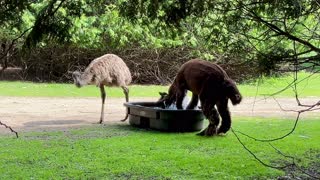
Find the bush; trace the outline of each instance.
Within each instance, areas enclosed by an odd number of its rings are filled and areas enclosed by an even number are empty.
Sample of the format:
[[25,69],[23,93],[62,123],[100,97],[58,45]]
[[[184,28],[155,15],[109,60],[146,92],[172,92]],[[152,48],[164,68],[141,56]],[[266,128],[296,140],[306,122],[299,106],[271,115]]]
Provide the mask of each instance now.
[[[11,61],[15,66],[22,67],[22,71],[24,75],[21,79],[41,82],[45,81],[64,82],[72,82],[71,72],[75,70],[84,70],[91,61],[95,58],[108,53],[116,54],[124,60],[128,66],[133,76],[133,83],[138,84],[159,84],[163,85],[171,83],[182,64],[195,57],[192,53],[192,49],[188,48],[170,48],[154,49],[132,48],[114,50],[106,49],[96,49],[80,48],[69,46],[48,46],[46,47],[33,49],[30,52],[17,54]],[[220,64],[232,78],[238,81],[254,76],[256,73],[250,65],[246,64]]]

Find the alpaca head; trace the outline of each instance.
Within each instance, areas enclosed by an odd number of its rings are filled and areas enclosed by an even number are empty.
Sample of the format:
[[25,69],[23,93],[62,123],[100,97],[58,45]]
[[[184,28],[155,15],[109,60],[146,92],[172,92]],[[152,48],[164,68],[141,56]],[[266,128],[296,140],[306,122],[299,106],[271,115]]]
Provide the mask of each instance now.
[[168,94],[169,93],[163,92],[159,92],[160,97],[159,100],[160,101],[164,100]]
[[80,78],[81,74],[79,71],[74,71],[72,74],[73,79],[76,86],[79,88],[82,86],[80,82]]
[[[170,95],[170,88],[169,90],[169,94],[165,92],[159,92],[160,97],[158,101],[157,102],[157,106],[162,108],[164,109],[170,107],[174,102],[175,104],[175,95]],[[173,93],[172,91],[171,93]]]
[[225,80],[224,84],[225,92],[227,96],[231,101],[233,105],[236,105],[240,103],[242,99],[242,96],[237,87],[235,82],[230,79],[226,79],[228,80]]
[[162,95],[165,97],[163,99],[166,107],[168,107],[172,105],[174,102],[175,104],[176,99],[176,95],[177,91],[176,93],[177,90],[176,85],[173,83],[170,87],[168,91],[168,93]]
[[160,97],[158,101],[156,102],[157,106],[162,108],[165,109],[166,105],[166,100],[168,93],[164,92],[159,92]]

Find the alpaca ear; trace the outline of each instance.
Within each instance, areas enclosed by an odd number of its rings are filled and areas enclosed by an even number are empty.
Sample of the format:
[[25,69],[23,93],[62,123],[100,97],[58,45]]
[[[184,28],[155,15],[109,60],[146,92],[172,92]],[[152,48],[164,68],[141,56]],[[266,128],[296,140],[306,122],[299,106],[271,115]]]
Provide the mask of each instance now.
[[159,92],[160,97],[161,96],[165,96],[169,94],[165,92],[164,92]]
[[159,92],[160,97],[159,102],[160,100],[164,101],[166,98],[168,94],[169,93],[163,92]]

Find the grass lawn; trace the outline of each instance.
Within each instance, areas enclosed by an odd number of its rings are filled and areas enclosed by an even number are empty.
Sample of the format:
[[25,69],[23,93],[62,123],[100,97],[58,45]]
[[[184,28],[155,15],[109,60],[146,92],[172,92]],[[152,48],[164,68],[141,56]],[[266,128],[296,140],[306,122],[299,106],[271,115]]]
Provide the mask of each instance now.
[[[100,96],[99,88],[92,86],[88,86],[81,88],[77,88],[72,84],[43,83],[19,82],[21,81],[16,82],[0,81],[0,96],[25,96],[44,97],[42,96],[51,97],[96,97]],[[260,83],[257,87],[257,81],[240,84],[239,88],[244,97],[263,96],[272,94],[280,90],[288,85],[293,80],[291,76],[287,75],[288,76],[265,78],[260,79]],[[141,85],[130,85],[130,97],[157,97],[159,92],[167,92],[169,86]],[[320,96],[320,74],[316,74],[298,84],[298,90],[301,97],[312,96]],[[113,87],[106,89],[108,97],[122,97],[124,96],[121,88]],[[293,92],[291,87],[277,96],[282,97],[293,97]],[[299,78],[302,79],[310,75],[309,73],[299,72]]]
[[[275,179],[280,176],[293,173],[296,177],[308,179],[309,177],[294,168],[279,170],[265,167],[252,157],[242,146],[230,130],[226,136],[206,137],[199,137],[192,133],[166,133],[155,131],[138,129],[125,124],[108,124],[104,125],[95,125],[89,128],[71,129],[63,131],[35,132],[20,133],[20,138],[16,139],[14,134],[0,135],[0,179],[140,179]],[[278,149],[271,148],[269,143],[255,141],[238,133],[242,141],[263,161],[276,166],[285,164],[291,161],[283,156],[277,150],[287,155],[295,157],[295,162],[307,172],[319,177],[320,158],[320,122],[318,118],[300,120],[296,130],[289,136],[284,139],[270,143]],[[19,82],[11,82],[1,81],[0,86],[0,96],[61,97],[96,97],[100,95],[98,87],[90,86],[79,89],[71,84],[59,84]],[[290,131],[293,126],[294,122],[288,119],[278,118],[234,117],[232,126],[235,130],[243,132],[257,138],[273,138],[281,136]],[[240,83],[239,88],[244,97],[262,96],[276,92],[280,89],[286,87],[293,79],[289,76],[274,78],[262,78],[258,87],[256,82]],[[301,97],[320,97],[320,74],[316,74],[307,80],[300,82],[298,88]],[[145,86],[131,85],[130,90],[131,97],[151,97],[158,96],[158,91],[167,91],[168,86]],[[123,97],[122,89],[118,88],[107,88],[108,97]],[[292,89],[290,88],[277,96],[284,97],[293,97]],[[299,73],[299,77],[303,78],[309,75],[308,73]],[[8,130],[0,127],[1,131]]]
[[[17,139],[11,134],[0,137],[0,179],[252,179],[274,179],[279,176],[285,176],[285,171],[265,167],[253,158],[241,145],[230,130],[226,136],[219,136],[210,138],[197,136],[193,133],[163,133],[155,131],[138,129],[127,125],[97,125],[91,128],[51,132],[31,132],[23,134],[21,138]],[[320,120],[309,119],[300,121],[298,127],[295,132],[285,139],[271,143],[287,155],[296,157],[296,161],[301,167],[315,170],[319,173],[320,162],[319,158],[320,152]],[[258,138],[268,138],[277,137],[284,134],[290,130],[294,122],[286,119],[250,119],[243,117],[234,120],[233,128],[238,131],[245,132]],[[290,160],[283,157],[267,143],[257,142],[240,135],[241,139],[261,160],[274,165],[281,165],[285,162]],[[295,170],[295,175],[305,177],[300,171]]]

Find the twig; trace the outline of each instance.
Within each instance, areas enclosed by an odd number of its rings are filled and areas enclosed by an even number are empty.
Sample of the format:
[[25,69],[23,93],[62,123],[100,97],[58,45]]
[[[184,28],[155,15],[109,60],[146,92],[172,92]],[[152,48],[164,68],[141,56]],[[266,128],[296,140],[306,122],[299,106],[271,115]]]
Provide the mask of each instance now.
[[6,50],[2,56],[0,56],[0,59],[4,58],[8,52],[12,49],[15,42],[16,41],[21,38],[23,37],[21,36],[24,36],[29,30],[33,28],[33,26],[27,29],[23,32],[16,38],[12,40],[10,44],[8,49]]
[[271,97],[275,97],[274,96],[279,94],[283,92],[291,87],[295,84],[298,84],[311,77],[320,72],[320,70],[317,70],[317,71],[298,81],[299,80],[294,80],[285,87],[278,91],[274,93],[270,94],[261,94],[264,95],[265,98],[260,99],[255,102],[263,101]]
[[292,165],[303,173],[315,179],[319,179],[319,177],[317,177],[307,172],[298,166],[295,162],[295,158],[292,156],[286,155],[283,153],[278,149],[270,143],[269,144],[270,146],[280,154],[285,157],[288,158],[292,159]]
[[276,166],[270,165],[264,162],[255,155],[248,147],[244,144],[236,133],[237,132],[232,129],[234,128],[231,128],[232,133],[234,134],[238,141],[243,147],[246,150],[258,161],[265,166],[268,167],[276,169],[283,169],[290,166],[292,166],[295,164],[290,164],[282,166]]
[[291,131],[284,135],[280,137],[271,139],[261,139],[255,138],[242,132],[238,131],[235,131],[243,135],[256,141],[265,142],[271,142],[276,141],[282,139],[283,139],[293,133],[297,125],[301,112],[299,112],[295,121],[295,123],[292,129],[291,130]]
[[303,106],[308,108],[306,108],[298,111],[292,110],[287,110],[283,109],[278,101],[276,101],[281,109],[284,111],[290,111],[297,112],[297,114],[293,128],[286,134],[280,137],[271,139],[261,139],[255,138],[242,132],[238,131],[235,131],[243,135],[256,141],[265,142],[269,142],[276,141],[282,139],[283,139],[293,133],[296,128],[298,122],[301,114],[302,113],[317,110],[320,108],[314,108],[320,105],[320,101],[312,105],[305,106]]
[[0,121],[0,125],[4,126],[4,127],[9,129],[11,132],[15,133],[15,134],[18,139],[19,135],[18,137],[18,132],[17,132],[14,130],[9,126],[5,124]]
[[[296,112],[297,114],[293,128],[287,133],[284,135],[280,137],[271,139],[259,139],[246,134],[239,131],[235,131],[232,127],[231,130],[239,142],[243,147],[246,151],[247,151],[258,161],[264,166],[276,169],[284,169],[288,167],[294,167],[306,175],[307,175],[312,178],[316,179],[320,179],[320,177],[317,177],[309,173],[300,167],[295,163],[295,158],[284,154],[278,149],[269,142],[275,141],[282,139],[283,139],[288,136],[294,132],[297,126],[297,124],[300,118],[300,114],[306,112],[308,112],[320,109],[318,106],[320,106],[320,101],[310,105],[301,104],[301,103],[298,96],[297,84],[306,79],[315,74],[313,74],[299,81],[298,80],[298,74],[297,76],[298,68],[298,63],[296,63],[295,66],[294,76],[294,80],[285,88],[280,91],[279,90],[276,94],[282,92],[290,87],[292,87],[295,94],[296,101],[298,105],[298,106],[305,107],[304,109],[298,110],[285,110],[281,105],[275,98],[274,96],[275,94],[271,95],[277,103],[282,111],[285,111]],[[256,141],[264,142],[268,142],[271,147],[284,157],[292,159],[292,163],[288,164],[284,166],[274,166],[266,163],[259,159],[256,154],[255,154],[244,144],[236,133],[236,132],[243,135]]]
[[269,144],[272,148],[276,150],[278,153],[287,158],[290,158],[292,161],[293,162],[283,166],[274,166],[266,163],[259,158],[258,158],[256,154],[254,153],[244,144],[236,133],[237,132],[232,129],[234,128],[231,128],[232,133],[233,133],[238,141],[243,147],[246,151],[247,151],[259,162],[263,165],[267,167],[277,169],[282,170],[288,167],[294,167],[298,169],[298,170],[312,178],[316,179],[320,179],[320,177],[317,177],[307,172],[298,166],[295,162],[295,158],[292,156],[286,155],[283,153],[278,149],[270,143]]

